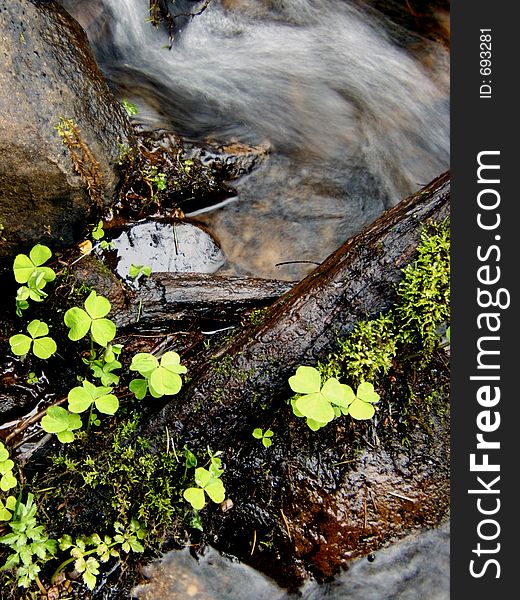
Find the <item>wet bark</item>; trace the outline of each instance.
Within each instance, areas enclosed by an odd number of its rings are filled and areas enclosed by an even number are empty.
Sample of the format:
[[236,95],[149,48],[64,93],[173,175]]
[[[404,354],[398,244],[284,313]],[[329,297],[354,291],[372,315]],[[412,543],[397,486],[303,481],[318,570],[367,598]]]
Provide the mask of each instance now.
[[385,213],[364,231],[347,241],[320,266],[291,290],[278,299],[266,312],[263,323],[242,329],[214,352],[213,356],[190,373],[192,382],[159,412],[151,417],[141,433],[153,439],[167,427],[192,447],[232,448],[243,436],[245,430],[253,427],[266,404],[274,411],[290,393],[287,381],[298,365],[307,364],[313,365],[337,348],[338,339],[346,336],[359,320],[370,318],[388,309],[395,300],[395,284],[400,279],[401,271],[414,257],[422,226],[428,222],[442,220],[449,216],[450,183],[448,174],[443,174],[419,192]]
[[213,322],[217,328],[219,321],[223,324],[236,323],[243,311],[264,306],[272,302],[292,288],[293,284],[282,281],[251,278],[229,277],[207,274],[175,274],[162,273],[154,274],[142,284],[137,294],[130,301],[129,308],[116,314],[115,319],[118,326],[137,325],[147,327],[159,327],[164,330],[165,324],[173,325],[182,322],[194,322],[200,325],[204,322]]

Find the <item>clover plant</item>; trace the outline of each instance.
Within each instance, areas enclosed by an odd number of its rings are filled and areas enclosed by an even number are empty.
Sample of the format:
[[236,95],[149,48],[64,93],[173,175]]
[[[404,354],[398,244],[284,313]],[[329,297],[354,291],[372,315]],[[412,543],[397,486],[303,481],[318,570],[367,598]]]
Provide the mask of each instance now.
[[380,396],[375,392],[372,384],[367,382],[361,382],[357,388],[355,396],[348,408],[348,414],[356,420],[366,420],[370,419],[374,416],[375,412],[374,404],[379,402]]
[[47,295],[43,290],[48,282],[54,281],[56,275],[52,268],[43,266],[53,254],[48,247],[37,243],[31,250],[28,256],[24,254],[18,254],[15,258],[13,265],[14,276],[17,283],[25,284],[18,289],[16,299],[16,312],[20,317],[23,310],[27,309],[29,305],[28,300],[30,299],[37,302],[41,302]]
[[[208,469],[201,467],[195,469],[195,483],[197,487],[191,487],[184,490],[183,495],[184,499],[191,504],[195,510],[201,510],[206,504],[205,494],[207,494],[212,501],[219,504],[225,500],[225,489],[223,483],[220,478],[223,473],[222,464],[221,460],[218,456],[219,452],[214,454],[208,449],[210,460]],[[187,467],[188,463],[197,465],[197,458],[189,451],[185,453]]]
[[105,347],[114,339],[116,332],[116,325],[109,319],[104,318],[111,311],[111,305],[108,299],[102,296],[98,296],[96,292],[92,291],[87,298],[84,303],[85,310],[79,307],[74,307],[67,310],[64,316],[65,325],[70,329],[68,336],[71,340],[76,341],[82,339],[90,332],[93,340],[101,346]]
[[5,492],[13,488],[17,485],[17,480],[13,473],[14,463],[9,456],[9,452],[5,446],[1,441],[0,443],[0,489]]
[[314,367],[299,366],[295,375],[289,378],[289,385],[293,391],[302,395],[292,401],[294,415],[301,417],[306,417],[308,426],[315,431],[334,419],[335,413],[334,407],[347,409],[353,398],[352,390],[346,385],[340,383],[337,379],[332,377],[328,379],[321,386],[321,375]]
[[139,265],[131,264],[129,271],[129,277],[135,279],[141,275],[148,277],[152,274],[152,267],[145,265]]
[[207,494],[212,501],[216,503],[221,503],[225,498],[225,489],[220,477],[217,477],[208,470],[203,467],[199,467],[195,469],[195,483],[197,487],[191,487],[186,489],[183,493],[184,499],[191,504],[194,509],[201,510],[206,504],[205,494]]
[[334,376],[328,379],[321,386],[321,375],[315,368],[306,366],[299,366],[295,375],[288,380],[291,389],[301,395],[295,398],[291,402],[294,414],[299,417],[306,417],[308,426],[313,430],[317,430],[342,414],[351,416],[357,420],[364,420],[372,418],[375,412],[373,404],[378,402],[380,397],[374,390],[373,385],[367,382],[363,382],[359,385],[355,394],[350,386],[340,383]]
[[69,391],[68,396],[68,409],[73,413],[82,413],[90,409],[95,405],[96,409],[103,414],[112,415],[117,412],[119,405],[119,399],[112,393],[113,388],[105,386],[97,386],[84,379],[82,386],[78,386]]
[[50,559],[56,553],[56,541],[49,538],[42,525],[38,525],[36,517],[37,507],[34,503],[34,494],[28,493],[26,504],[20,501],[13,507],[14,513],[12,520],[8,524],[12,532],[0,537],[0,543],[8,545],[12,552],[2,566],[1,570],[12,570],[16,568],[16,577],[19,587],[28,588],[32,582],[38,580],[38,574],[41,570],[40,565]]
[[105,233],[103,227],[103,222],[101,219],[96,226],[93,229],[91,233],[93,239],[97,241],[101,240],[104,237]]
[[41,423],[42,428],[48,433],[53,433],[57,435],[58,440],[62,443],[71,443],[75,438],[74,431],[81,428],[82,424],[81,417],[77,414],[71,413],[62,407],[56,406],[52,406],[47,409],[46,415],[42,418]]
[[137,106],[133,103],[125,99],[122,99],[121,103],[130,118],[131,117],[137,115],[139,111],[138,110]]
[[267,448],[272,445],[272,437],[274,433],[271,429],[267,429],[264,433],[261,428],[255,428],[252,435],[256,439],[261,440],[263,445]]
[[174,395],[178,393],[182,386],[182,380],[180,375],[187,372],[186,367],[180,364],[180,356],[175,352],[169,351],[162,355],[160,360],[150,353],[139,353],[134,356],[130,366],[130,370],[136,371],[142,375],[144,379],[135,379],[130,382],[129,388],[134,394],[137,399],[144,399],[148,390],[155,399],[167,395]]
[[1,499],[0,502],[0,522],[11,521],[12,515],[15,510],[17,502],[16,498],[11,495],[6,498],[4,503]]
[[56,343],[52,338],[47,336],[49,329],[47,324],[37,319],[30,322],[27,328],[29,335],[21,334],[17,334],[10,337],[9,342],[13,353],[18,356],[25,356],[32,349],[33,354],[39,358],[43,359],[47,359],[55,353],[57,349]]
[[110,344],[110,342],[98,358],[95,351],[91,351],[91,359],[83,359],[85,363],[89,365],[92,371],[93,377],[100,379],[102,386],[109,386],[118,385],[120,378],[119,376],[113,372],[122,368],[122,363],[115,357],[119,357],[123,346],[120,344]]

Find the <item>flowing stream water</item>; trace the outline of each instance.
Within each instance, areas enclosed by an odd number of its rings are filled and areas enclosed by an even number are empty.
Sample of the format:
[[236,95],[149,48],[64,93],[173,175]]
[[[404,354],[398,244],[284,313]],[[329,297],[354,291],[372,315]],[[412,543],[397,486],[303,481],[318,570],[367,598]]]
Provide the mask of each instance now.
[[310,581],[296,594],[290,594],[279,588],[272,582],[249,567],[227,559],[211,549],[196,561],[187,551],[168,553],[162,560],[147,569],[146,575],[150,577],[150,582],[135,589],[134,596],[141,600],[250,600],[362,600],[447,600],[449,596],[449,526],[445,524],[435,530],[416,534],[376,553],[370,563],[366,558],[352,561],[350,568],[330,583],[320,585]]
[[[226,260],[220,271],[286,279],[299,279],[347,239],[383,212],[449,167],[449,118],[447,52],[444,47],[391,24],[383,15],[363,10],[364,2],[353,0],[213,0],[202,14],[194,18],[180,17],[171,50],[166,27],[153,28],[147,21],[149,0],[60,0],[86,29],[100,66],[118,96],[134,102],[140,110],[136,118],[145,128],[166,128],[194,141],[238,142],[269,147],[270,155],[249,175],[236,183],[237,196],[233,201],[197,218],[220,240]],[[374,563],[359,559],[338,581],[322,586],[310,584],[301,591],[305,600],[321,598],[380,600],[448,599],[449,528],[445,525],[438,530],[416,536],[378,552]],[[167,555],[161,565],[150,568],[151,584],[135,592],[139,598],[153,599],[191,597],[201,600],[284,599],[292,597],[246,566],[228,562],[212,551],[197,563],[186,552]],[[174,3],[180,14],[201,4],[182,0]]]
[[[181,18],[170,51],[167,28],[153,28],[147,21],[149,0],[61,0],[86,29],[102,70],[118,94],[137,104],[139,111],[136,119],[146,127],[171,129],[192,140],[236,141],[267,146],[272,152],[259,168],[236,184],[237,200],[199,218],[219,240],[227,259],[227,272],[299,280],[340,245],[385,210],[448,168],[449,158],[449,121],[447,49],[388,23],[383,16],[361,10],[362,2],[354,0],[213,0],[202,14],[191,19]],[[193,10],[202,3],[177,0],[171,13]]]

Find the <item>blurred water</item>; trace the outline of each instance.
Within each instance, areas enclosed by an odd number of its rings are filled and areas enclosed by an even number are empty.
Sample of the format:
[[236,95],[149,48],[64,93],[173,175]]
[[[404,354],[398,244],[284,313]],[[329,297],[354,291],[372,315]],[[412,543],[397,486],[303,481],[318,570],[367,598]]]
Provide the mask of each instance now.
[[[267,141],[273,153],[260,170],[238,184],[239,201],[218,210],[203,219],[220,241],[232,272],[289,278],[300,277],[313,266],[291,265],[276,267],[277,262],[296,260],[321,261],[346,239],[376,218],[382,211],[447,169],[449,161],[449,113],[446,66],[436,60],[446,50],[404,32],[397,44],[380,21],[360,9],[357,0],[213,0],[202,15],[183,21],[185,25],[176,35],[171,51],[167,49],[169,33],[146,22],[149,0],[61,0],[87,29],[99,61],[107,77],[120,94],[139,105],[138,120],[148,127],[168,127],[192,139],[212,139],[225,142],[233,138],[253,144]],[[179,0],[176,4],[180,13],[201,4]],[[414,57],[420,45],[422,57],[431,57],[428,68]]]
[[159,562],[147,568],[146,574],[150,582],[134,590],[134,597],[143,600],[226,600],[292,600],[299,598],[306,600],[449,600],[449,589],[449,525],[445,524],[435,530],[415,534],[376,553],[374,562],[370,562],[365,558],[352,561],[349,568],[331,583],[320,585],[309,581],[298,594],[288,594],[268,579],[247,566],[223,557],[211,548],[197,561],[185,550],[181,552],[170,552]]

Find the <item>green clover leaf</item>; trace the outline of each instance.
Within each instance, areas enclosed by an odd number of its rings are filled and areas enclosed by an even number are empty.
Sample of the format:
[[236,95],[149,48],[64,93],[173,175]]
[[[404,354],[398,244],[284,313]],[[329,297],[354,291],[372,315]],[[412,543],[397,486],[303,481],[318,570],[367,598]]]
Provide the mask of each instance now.
[[297,368],[296,375],[289,378],[289,385],[294,392],[302,394],[310,394],[319,392],[321,388],[321,377],[319,372],[313,367],[301,366]]
[[36,319],[30,322],[27,328],[30,337],[24,334],[17,334],[10,337],[9,341],[13,354],[20,356],[26,355],[30,350],[32,345],[32,350],[35,356],[42,359],[47,359],[55,353],[57,349],[57,345],[51,337],[47,337],[49,329],[46,323]]
[[159,366],[159,362],[156,357],[149,353],[138,353],[133,357],[131,362],[130,369],[138,372],[145,377],[148,377],[151,372]]
[[5,504],[0,499],[0,521],[9,521],[11,518],[14,511],[16,507],[17,499],[13,496],[8,496],[5,500]]
[[7,491],[17,486],[17,481],[15,477],[12,473],[12,471],[7,471],[2,477],[0,480],[0,489],[3,491]]
[[364,382],[358,386],[355,400],[350,405],[348,411],[353,418],[357,420],[365,420],[370,419],[375,415],[375,410],[372,404],[379,402],[380,396],[375,392],[372,383]]
[[16,281],[23,284],[28,282],[36,274],[43,273],[43,279],[47,282],[53,281],[56,275],[51,268],[41,266],[53,255],[48,247],[37,243],[31,250],[28,256],[24,254],[17,255],[13,265],[13,269]]
[[147,379],[135,379],[130,382],[129,386],[129,390],[133,393],[138,400],[144,399],[148,390],[148,383]]
[[356,398],[352,389],[348,386],[339,382],[336,378],[329,378],[321,387],[321,375],[315,367],[299,366],[295,375],[288,379],[291,389],[301,395],[291,401],[294,414],[299,417],[306,417],[308,426],[313,430],[319,429],[342,413],[347,414],[350,406]]
[[57,406],[53,406],[48,408],[46,415],[42,418],[41,423],[42,428],[47,432],[57,434],[58,440],[62,443],[71,443],[75,438],[73,431],[81,428],[82,422],[78,414],[71,413],[62,407]]
[[118,410],[119,404],[119,399],[112,393],[112,388],[103,386],[96,386],[84,379],[82,386],[78,386],[69,391],[68,398],[69,403],[68,408],[73,413],[82,413],[89,409],[94,402],[98,411],[104,414],[113,415]]
[[159,360],[150,353],[139,353],[134,356],[130,365],[130,369],[138,372],[145,378],[133,380],[130,384],[130,390],[135,394],[137,399],[144,399],[147,389],[153,397],[157,398],[167,395],[174,395],[178,393],[182,386],[182,379],[179,375],[187,372],[186,367],[180,364],[180,357],[176,352],[168,351]]
[[273,444],[271,439],[274,433],[271,429],[267,429],[264,433],[261,428],[255,428],[253,432],[253,437],[262,441],[262,444],[267,448]]
[[103,318],[110,312],[111,304],[104,296],[98,296],[96,292],[92,291],[86,299],[84,304],[85,310],[79,307],[74,307],[70,309],[65,313],[64,318],[65,325],[70,329],[68,336],[71,340],[76,341],[86,336],[90,330],[93,340],[101,346],[105,347],[114,339],[116,332],[116,325],[109,319]]
[[152,267],[145,265],[139,265],[131,264],[129,271],[129,277],[133,279],[137,278],[141,274],[146,277],[150,276],[152,272]]
[[206,505],[205,497],[205,493],[209,496],[212,501],[216,503],[221,503],[225,498],[225,488],[220,478],[213,476],[206,468],[200,467],[195,469],[195,482],[198,487],[193,487],[186,489],[183,493],[183,498],[187,501],[197,510],[201,510]]

